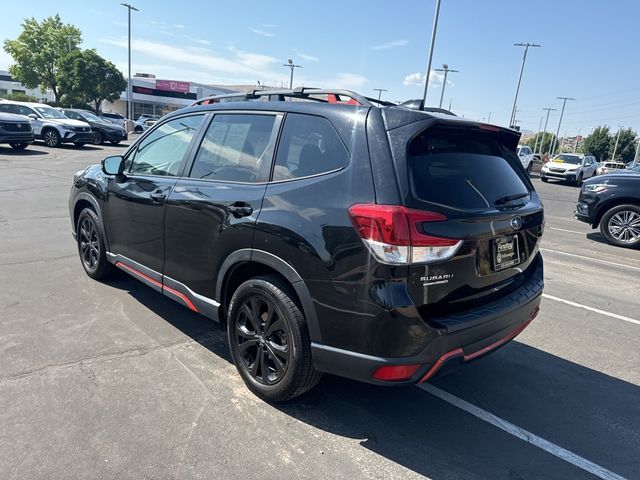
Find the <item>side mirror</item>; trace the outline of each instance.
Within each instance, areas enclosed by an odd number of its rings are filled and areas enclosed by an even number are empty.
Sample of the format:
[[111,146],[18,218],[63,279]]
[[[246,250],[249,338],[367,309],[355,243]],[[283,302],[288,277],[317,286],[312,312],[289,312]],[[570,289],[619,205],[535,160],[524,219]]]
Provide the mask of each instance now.
[[124,167],[124,158],[119,155],[107,157],[102,160],[101,164],[103,172],[108,175],[114,175],[119,176],[123,175]]
[[32,119],[33,120],[37,120],[38,118],[38,116],[37,115],[32,113],[33,114],[28,114],[28,118]]

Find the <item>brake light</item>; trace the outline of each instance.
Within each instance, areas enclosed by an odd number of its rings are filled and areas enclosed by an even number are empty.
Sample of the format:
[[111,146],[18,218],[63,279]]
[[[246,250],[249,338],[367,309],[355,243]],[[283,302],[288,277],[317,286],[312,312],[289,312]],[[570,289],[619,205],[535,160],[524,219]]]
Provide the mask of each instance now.
[[396,205],[356,204],[349,208],[350,218],[356,230],[373,255],[383,263],[394,264],[425,263],[447,259],[454,255],[461,244],[461,240],[438,237],[426,234],[422,230],[422,222],[430,222],[445,221],[447,217],[438,213],[410,209]]

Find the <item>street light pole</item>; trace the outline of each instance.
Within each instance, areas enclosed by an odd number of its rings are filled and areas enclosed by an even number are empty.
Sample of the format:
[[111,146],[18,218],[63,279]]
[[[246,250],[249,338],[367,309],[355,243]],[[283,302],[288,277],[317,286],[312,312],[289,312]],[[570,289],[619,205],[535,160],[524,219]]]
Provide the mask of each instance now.
[[387,92],[388,90],[386,89],[376,88],[372,90],[379,92],[378,93],[378,100],[382,99],[381,98],[381,93],[383,92]]
[[300,65],[294,64],[293,60],[288,58],[288,62],[289,63],[281,65],[290,68],[291,72],[290,71],[290,76],[289,89],[293,89],[293,83],[294,69],[297,68],[302,68],[302,66]]
[[132,108],[132,91],[131,68],[131,10],[138,11],[140,10],[135,7],[127,3],[122,3],[120,4],[128,9],[128,74],[127,97],[127,118],[131,120],[133,115]]
[[576,153],[579,139],[581,128],[579,128],[577,133],[575,142],[574,147],[573,153]]
[[555,98],[563,100],[563,104],[562,106],[561,113],[558,124],[555,138],[553,139],[552,144],[550,151],[550,156],[552,156],[556,145],[556,143],[560,130],[564,112],[567,100],[575,100],[574,98],[566,97],[557,97]]
[[542,45],[526,42],[528,43],[520,43],[514,44],[514,46],[525,47],[520,71],[515,94],[514,99],[510,121],[510,127],[515,127],[514,123],[516,112],[516,106],[520,87],[523,74],[524,68],[529,47],[535,47],[539,48]]
[[427,94],[432,61],[433,53],[435,42],[438,22],[441,0],[436,0],[436,6],[433,26],[431,39],[429,52],[427,69],[425,77],[425,84],[423,93],[422,106],[422,110],[426,105]]
[[542,150],[544,139],[546,136],[546,130],[549,118],[550,111],[556,111],[556,109],[552,108],[544,108],[542,109],[547,111],[545,123],[543,133],[543,137],[540,143],[540,152],[537,153],[543,153]]
[[623,127],[619,125],[619,128],[616,136],[616,140],[611,160],[614,161],[615,161],[615,157],[619,141],[620,134]]
[[534,144],[533,154],[534,153],[535,154],[537,152],[538,144],[540,140],[540,131],[542,126],[543,118],[544,120],[544,115],[542,115],[540,120],[538,129],[537,131],[536,140]]
[[443,68],[441,69],[435,69],[435,71],[444,72],[444,77],[441,94],[440,98],[439,107],[437,108],[442,108],[442,105],[444,93],[446,85],[447,77],[449,72],[453,72],[455,73],[459,72],[458,70],[450,69],[449,68],[448,64],[443,64]]

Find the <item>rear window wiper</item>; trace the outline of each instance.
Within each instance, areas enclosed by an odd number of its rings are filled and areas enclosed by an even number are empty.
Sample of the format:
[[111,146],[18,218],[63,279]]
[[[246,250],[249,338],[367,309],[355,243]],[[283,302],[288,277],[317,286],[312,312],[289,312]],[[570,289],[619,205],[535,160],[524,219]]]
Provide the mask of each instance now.
[[520,193],[516,194],[506,195],[495,200],[494,204],[497,205],[502,205],[509,202],[529,196],[529,193]]

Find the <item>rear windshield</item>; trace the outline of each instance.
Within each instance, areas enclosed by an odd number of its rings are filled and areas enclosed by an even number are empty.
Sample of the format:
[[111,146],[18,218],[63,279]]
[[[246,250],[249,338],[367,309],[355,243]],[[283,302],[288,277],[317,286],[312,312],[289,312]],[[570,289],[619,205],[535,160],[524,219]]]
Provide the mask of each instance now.
[[515,155],[505,147],[489,132],[478,132],[457,128],[441,128],[435,127],[424,131],[411,141],[408,147],[408,161],[410,178],[413,194],[421,200],[455,210],[484,210],[499,207],[510,207],[527,202],[529,198],[529,190],[513,165],[521,164]]

